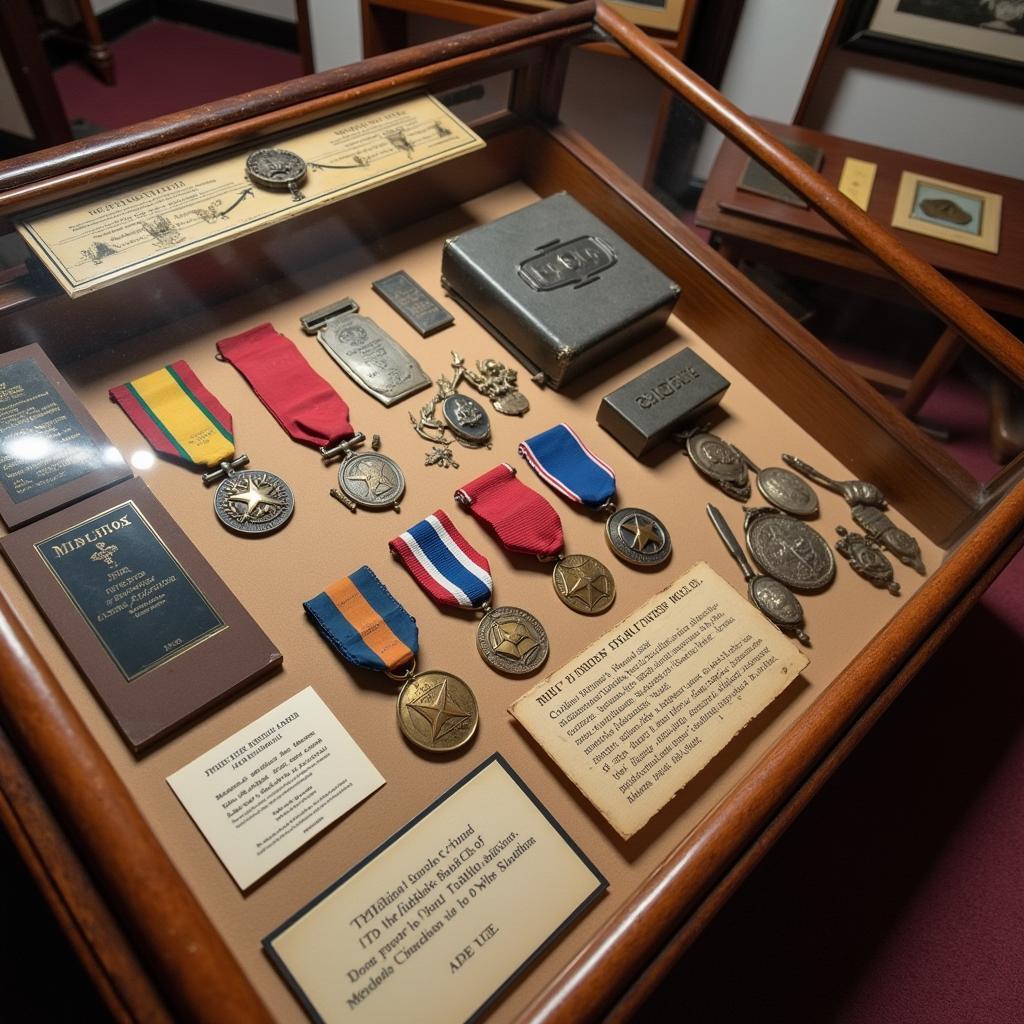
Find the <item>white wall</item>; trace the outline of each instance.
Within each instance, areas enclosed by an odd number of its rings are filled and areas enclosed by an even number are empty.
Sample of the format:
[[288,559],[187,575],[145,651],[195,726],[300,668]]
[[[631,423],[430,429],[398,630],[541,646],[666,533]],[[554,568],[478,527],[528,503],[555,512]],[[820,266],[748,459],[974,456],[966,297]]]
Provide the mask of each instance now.
[[[746,0],[720,90],[746,113],[779,121],[791,122],[833,8],[833,0]],[[707,178],[721,142],[721,134],[709,130],[702,141],[693,170],[695,178]]]
[[313,47],[314,66],[317,72],[359,61],[362,57],[362,44],[360,6],[357,0],[308,0],[309,21]]
[[0,59],[0,130],[12,133],[27,138],[31,138],[33,133],[29,124],[10,78],[6,65]]
[[[805,124],[837,135],[1011,176],[1024,178],[1024,102],[1018,89],[834,48],[818,83]],[[833,0],[747,0],[721,90],[748,114],[789,122],[794,114],[833,7]],[[712,132],[701,146],[694,172],[697,178],[707,177],[721,138]]]

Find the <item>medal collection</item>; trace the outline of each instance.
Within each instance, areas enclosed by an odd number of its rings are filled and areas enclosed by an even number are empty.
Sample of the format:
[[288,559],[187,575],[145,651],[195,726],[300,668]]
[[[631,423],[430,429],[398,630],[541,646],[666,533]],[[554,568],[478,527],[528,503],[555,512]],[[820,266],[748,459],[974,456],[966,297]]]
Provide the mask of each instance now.
[[[837,562],[828,541],[806,521],[819,515],[819,500],[808,480],[844,497],[860,533],[838,524],[835,548],[852,569],[877,588],[901,592],[886,550],[921,573],[925,572],[918,543],[889,519],[881,490],[864,480],[834,481],[794,455],[781,456],[787,467],[760,468],[744,452],[703,425],[674,432],[697,472],[744,506],[743,534],[749,559],[721,511],[709,502],[707,515],[747,582],[748,598],[775,626],[809,646],[803,608],[796,594],[816,594],[831,585]],[[397,703],[398,728],[414,748],[435,754],[457,751],[471,742],[478,724],[477,702],[468,683],[446,671],[416,671],[417,623],[365,564],[303,604],[325,641],[353,666],[386,674],[402,684]],[[201,469],[204,484],[218,484],[213,511],[226,529],[247,537],[268,536],[287,524],[295,507],[292,491],[277,474],[247,468],[248,456],[236,454],[231,415],[183,360],[111,389],[110,394],[158,453]],[[266,324],[217,342],[217,358],[234,366],[292,440],[316,449],[325,465],[337,461],[337,484],[328,493],[350,510],[401,512],[406,476],[375,435],[369,450],[358,450],[367,437],[351,425],[347,402],[311,366],[294,342]],[[543,669],[551,649],[544,625],[531,611],[512,605],[493,605],[494,583],[487,557],[472,545],[442,507],[392,537],[388,548],[432,601],[459,614],[479,616],[475,647],[489,668],[508,677],[527,677]],[[455,489],[454,501],[477,520],[506,551],[551,563],[551,585],[560,602],[570,611],[591,617],[610,610],[616,595],[615,575],[594,554],[566,551],[560,515],[548,499],[523,482],[510,464],[501,462]],[[616,507],[616,473],[567,423],[558,423],[519,442],[518,453],[547,487],[584,514],[604,518],[605,543],[616,559],[637,570],[657,570],[669,560],[673,548],[668,528],[655,513],[639,506]],[[472,370],[458,353],[451,352],[452,377],[439,377],[436,394],[412,421],[416,433],[433,445],[425,464],[459,469],[452,447],[492,447],[491,421],[483,404],[458,390],[465,381],[501,415],[523,416],[530,408],[513,371],[493,358],[477,362]],[[387,407],[430,384],[416,360],[346,298],[301,318],[303,327],[357,384]],[[374,283],[375,290],[424,336],[449,324],[452,317],[409,277],[402,272]],[[751,472],[768,506],[751,507]]]

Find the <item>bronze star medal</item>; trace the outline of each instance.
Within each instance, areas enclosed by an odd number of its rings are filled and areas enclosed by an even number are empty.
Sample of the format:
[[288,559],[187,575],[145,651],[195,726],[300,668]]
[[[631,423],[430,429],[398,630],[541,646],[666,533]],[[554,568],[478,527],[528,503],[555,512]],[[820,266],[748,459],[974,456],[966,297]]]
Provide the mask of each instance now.
[[549,651],[549,642],[543,626],[532,614],[518,607],[504,606],[489,610],[478,626],[477,639],[478,652],[493,669],[512,675],[527,675],[539,669],[547,659]]
[[398,711],[399,726],[407,739],[420,748],[435,752],[447,752],[458,748],[469,742],[475,732],[478,722],[478,709],[474,695],[464,681],[450,674],[441,672],[425,672],[411,678],[404,686],[399,696]]
[[216,493],[214,505],[217,516],[224,525],[235,532],[250,535],[260,535],[272,532],[280,528],[289,520],[294,508],[294,500],[291,490],[281,478],[269,472],[256,470],[233,471],[223,479]]
[[624,508],[613,513],[606,523],[606,539],[612,551],[621,559],[635,566],[658,566],[667,559],[671,551],[671,541],[666,527],[656,516],[640,508]]
[[568,555],[558,561],[553,572],[552,582],[558,597],[572,610],[588,615],[599,614],[611,606],[615,596],[615,582],[609,570],[597,559],[584,555]]

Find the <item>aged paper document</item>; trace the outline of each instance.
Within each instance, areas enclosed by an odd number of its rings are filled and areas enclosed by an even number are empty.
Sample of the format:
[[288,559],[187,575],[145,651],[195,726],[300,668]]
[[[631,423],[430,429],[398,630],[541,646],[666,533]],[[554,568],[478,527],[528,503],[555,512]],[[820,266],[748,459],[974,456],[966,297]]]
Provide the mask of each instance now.
[[495,754],[349,873],[264,940],[265,949],[314,1020],[331,1024],[346,1022],[449,1024],[475,1019],[521,969],[604,891],[607,883],[499,755]]
[[169,784],[240,888],[247,888],[380,787],[385,780],[311,686],[306,688],[167,778]]
[[[36,211],[16,223],[20,234],[71,296],[87,293],[409,174],[484,146],[483,140],[431,96],[421,95],[386,106],[378,106],[268,139],[209,161],[194,162],[114,189]],[[269,190],[248,179],[245,160],[253,151],[269,148],[289,150],[306,163],[306,176],[294,190]]]
[[877,164],[851,157],[846,157],[844,162],[838,186],[839,190],[864,211],[868,210],[877,170]]
[[746,724],[769,705],[809,663],[802,652],[705,563],[701,562],[514,703],[510,711],[624,839],[633,835],[673,798]]

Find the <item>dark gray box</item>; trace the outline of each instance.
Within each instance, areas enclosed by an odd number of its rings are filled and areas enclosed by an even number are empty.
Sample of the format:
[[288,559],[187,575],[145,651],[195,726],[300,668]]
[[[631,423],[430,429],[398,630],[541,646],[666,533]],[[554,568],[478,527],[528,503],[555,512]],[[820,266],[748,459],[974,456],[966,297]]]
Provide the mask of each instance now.
[[640,456],[668,437],[675,430],[718,404],[729,385],[728,381],[690,348],[685,348],[604,397],[598,411],[597,422],[636,457]]
[[541,371],[547,383],[556,389],[636,339],[663,326],[679,294],[679,287],[569,195],[561,192],[516,212],[447,240],[443,249],[442,282],[447,291],[532,371]]

